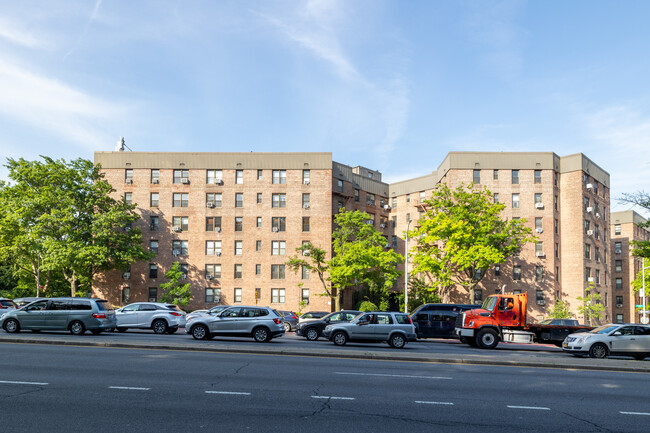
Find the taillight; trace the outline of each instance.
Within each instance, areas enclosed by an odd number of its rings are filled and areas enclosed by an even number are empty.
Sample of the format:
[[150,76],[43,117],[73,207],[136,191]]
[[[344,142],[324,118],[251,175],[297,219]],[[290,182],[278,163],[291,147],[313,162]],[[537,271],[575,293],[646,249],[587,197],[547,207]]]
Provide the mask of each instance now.
[[282,322],[282,320],[278,318],[274,318],[273,321],[277,324],[281,324]]
[[170,312],[171,315],[176,316],[181,316],[181,313],[175,312]]
[[104,313],[94,313],[91,315],[95,318],[100,319],[104,319],[106,318],[106,314]]

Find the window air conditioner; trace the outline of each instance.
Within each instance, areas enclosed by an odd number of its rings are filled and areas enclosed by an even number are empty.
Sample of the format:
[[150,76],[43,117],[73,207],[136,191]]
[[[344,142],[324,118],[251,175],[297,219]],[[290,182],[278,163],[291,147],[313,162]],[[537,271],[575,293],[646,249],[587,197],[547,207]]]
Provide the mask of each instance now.
[[591,236],[592,235],[594,234],[594,231],[592,230],[587,230],[587,235]]
[[310,181],[308,180],[304,180],[303,183],[305,185],[310,185]]
[[214,229],[215,232],[221,232],[221,227],[217,226],[215,226]]
[[622,250],[618,249],[616,249],[615,252],[615,254],[621,254],[622,252]]
[[390,210],[391,208],[391,206],[389,205],[384,205],[384,209],[386,210]]
[[123,279],[130,279],[130,272],[124,272],[122,275]]
[[159,184],[159,179],[152,179],[152,184]]
[[207,276],[206,274],[206,279],[208,280],[212,280],[214,277],[212,275],[208,274]]
[[171,253],[175,256],[179,256],[180,254],[180,250],[173,250],[173,253]]
[[217,179],[215,179],[214,182],[216,185],[223,185],[223,180],[219,178]]
[[541,251],[537,251],[536,253],[536,257],[545,257],[545,252]]
[[310,256],[310,251],[306,250],[302,252],[302,255],[305,256]]
[[181,276],[182,281],[183,280],[186,280],[187,278],[187,274],[183,273]]
[[214,202],[213,201],[210,201],[206,202],[206,207],[209,208],[214,208],[215,206]]
[[310,205],[308,204],[304,204],[303,207],[305,209],[309,209],[310,207]]
[[618,308],[622,308],[623,306],[623,304],[616,304],[617,309]]
[[586,279],[588,280],[586,281],[590,282],[594,282],[594,278],[592,277],[590,277]]
[[220,251],[216,251],[218,252],[215,252],[215,256],[221,256],[222,253]]
[[131,178],[125,180],[126,185],[127,184],[133,184],[133,179],[129,179]]
[[538,203],[535,203],[535,208],[538,209],[542,209],[544,208],[544,204],[540,202],[536,202]]
[[173,226],[172,230],[175,232],[181,232],[182,230],[181,226]]
[[273,227],[272,230],[273,232],[277,232],[279,231],[278,227]]
[[598,218],[600,218],[600,214],[598,213],[597,213],[594,215]]
[[588,212],[586,213],[590,213],[593,212],[593,207],[587,207],[586,211]]
[[537,300],[537,305],[543,306],[544,304],[545,306],[545,300]]
[[184,184],[189,184],[189,178],[181,178],[181,183]]
[[157,226],[153,225],[150,225],[150,229],[151,231],[155,231],[157,230]]
[[589,183],[587,185],[586,183],[586,188],[588,189],[592,189],[594,188],[593,184]]
[[536,233],[541,233],[539,234],[543,233],[543,228],[537,228],[535,229]]
[[391,248],[391,246],[388,242],[387,244],[385,244],[384,248]]
[[380,228],[383,228],[381,229],[385,228],[385,224],[380,224]]

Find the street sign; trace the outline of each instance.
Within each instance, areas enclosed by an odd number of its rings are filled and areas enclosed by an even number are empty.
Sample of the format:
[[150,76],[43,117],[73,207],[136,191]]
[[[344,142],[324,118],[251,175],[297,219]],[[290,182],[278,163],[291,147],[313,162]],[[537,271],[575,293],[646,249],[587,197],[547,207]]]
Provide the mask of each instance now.
[[642,305],[635,305],[636,308],[641,308],[644,306]]

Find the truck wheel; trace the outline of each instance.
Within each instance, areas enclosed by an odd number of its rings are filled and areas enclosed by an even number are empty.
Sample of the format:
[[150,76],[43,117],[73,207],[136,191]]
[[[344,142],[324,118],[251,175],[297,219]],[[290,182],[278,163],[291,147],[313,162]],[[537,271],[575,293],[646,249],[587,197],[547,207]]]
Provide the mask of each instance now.
[[478,332],[476,339],[478,347],[485,349],[492,349],[496,347],[499,341],[497,334],[494,330],[490,329],[485,329]]

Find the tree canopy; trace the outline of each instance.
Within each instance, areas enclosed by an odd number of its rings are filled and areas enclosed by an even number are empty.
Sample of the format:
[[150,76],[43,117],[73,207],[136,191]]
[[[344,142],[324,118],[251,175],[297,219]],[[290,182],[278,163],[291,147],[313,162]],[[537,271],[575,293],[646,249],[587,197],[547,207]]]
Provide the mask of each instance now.
[[190,283],[183,282],[185,273],[181,270],[179,262],[175,262],[165,274],[165,276],[169,281],[160,285],[163,294],[160,297],[160,302],[171,303],[183,307],[188,305],[192,297],[190,289]]
[[492,267],[503,263],[518,252],[525,243],[536,241],[530,228],[524,226],[526,219],[506,220],[501,217],[501,212],[505,207],[504,203],[494,203],[492,193],[485,188],[481,189],[472,184],[459,186],[453,190],[443,183],[435,188],[430,198],[423,200],[424,212],[416,226],[408,235],[415,240],[416,245],[413,251],[413,274],[424,274],[442,297],[452,287],[460,286],[466,290],[470,304],[474,299],[474,288]]

